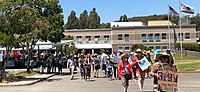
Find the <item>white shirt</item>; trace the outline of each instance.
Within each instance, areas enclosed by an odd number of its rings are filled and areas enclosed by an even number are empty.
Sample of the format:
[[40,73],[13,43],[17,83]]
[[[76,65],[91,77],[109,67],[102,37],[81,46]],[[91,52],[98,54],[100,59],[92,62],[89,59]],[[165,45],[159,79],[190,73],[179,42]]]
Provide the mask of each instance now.
[[101,59],[102,61],[103,59],[102,64],[106,64],[108,57],[108,55],[104,53],[101,55]]
[[3,54],[1,52],[0,57],[0,62],[4,61],[3,60]]
[[72,68],[76,67],[75,66],[75,61],[71,59],[68,59],[69,64],[70,63],[69,67]]

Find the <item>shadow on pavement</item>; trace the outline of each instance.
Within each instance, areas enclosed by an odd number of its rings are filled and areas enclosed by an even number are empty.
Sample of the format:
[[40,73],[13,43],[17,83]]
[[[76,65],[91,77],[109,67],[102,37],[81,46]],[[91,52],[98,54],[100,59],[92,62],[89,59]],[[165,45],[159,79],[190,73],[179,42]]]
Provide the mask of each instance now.
[[58,81],[62,80],[62,78],[59,78],[55,79],[49,79],[43,81],[50,82]]

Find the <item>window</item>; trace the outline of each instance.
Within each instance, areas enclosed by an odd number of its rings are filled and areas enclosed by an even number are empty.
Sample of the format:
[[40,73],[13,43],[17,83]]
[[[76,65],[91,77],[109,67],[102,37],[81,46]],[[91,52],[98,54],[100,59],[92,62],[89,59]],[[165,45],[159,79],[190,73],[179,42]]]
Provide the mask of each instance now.
[[109,35],[104,35],[104,43],[106,43],[110,41],[110,39]]
[[160,42],[160,35],[161,34],[157,33],[156,32],[155,37],[156,42]]
[[167,39],[167,33],[162,33],[162,39]]
[[130,47],[128,46],[129,47],[125,47],[126,52],[127,51],[130,51]]
[[81,43],[82,41],[82,36],[77,36],[76,38],[78,43]]
[[141,37],[142,35],[142,42],[147,42],[147,39],[146,34],[142,34]]
[[99,36],[95,36],[95,42],[101,41],[100,40],[100,36],[98,35]]
[[162,46],[162,49],[166,50],[168,47],[169,46]]
[[88,42],[91,41],[91,36],[86,36],[86,43],[90,43]]
[[129,41],[129,34],[125,34],[125,41]]
[[159,46],[154,47],[157,49],[161,49],[161,47]]
[[179,41],[183,41],[183,34],[182,32],[180,36],[180,33],[178,33],[178,39]]
[[153,42],[153,34],[151,32],[149,35],[148,33],[149,42]]
[[122,40],[123,38],[122,39],[123,35],[122,34],[118,34],[118,40]]
[[149,46],[150,49],[154,49],[154,46]]
[[123,47],[119,46],[118,49],[119,50],[123,50]]
[[185,33],[185,39],[190,39],[190,33]]

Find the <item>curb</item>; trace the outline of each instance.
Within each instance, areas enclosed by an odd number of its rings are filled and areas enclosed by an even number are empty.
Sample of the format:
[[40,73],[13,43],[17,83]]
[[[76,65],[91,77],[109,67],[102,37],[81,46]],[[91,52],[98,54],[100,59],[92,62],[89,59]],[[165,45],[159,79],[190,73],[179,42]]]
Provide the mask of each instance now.
[[42,81],[47,80],[47,79],[56,75],[58,74],[56,73],[54,74],[53,74],[45,78],[41,78],[30,83],[23,84],[19,84],[7,85],[0,85],[0,87],[6,87],[19,86],[27,86],[35,84]]
[[200,73],[200,71],[186,71],[184,72],[176,72],[179,73]]

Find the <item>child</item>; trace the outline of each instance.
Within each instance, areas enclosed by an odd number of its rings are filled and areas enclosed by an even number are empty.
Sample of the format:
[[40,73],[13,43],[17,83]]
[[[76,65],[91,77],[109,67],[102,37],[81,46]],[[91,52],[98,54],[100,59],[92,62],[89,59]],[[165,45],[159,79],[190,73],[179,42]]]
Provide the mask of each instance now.
[[112,69],[112,65],[108,59],[106,63],[107,76],[109,80],[112,80],[112,76],[113,74]]

